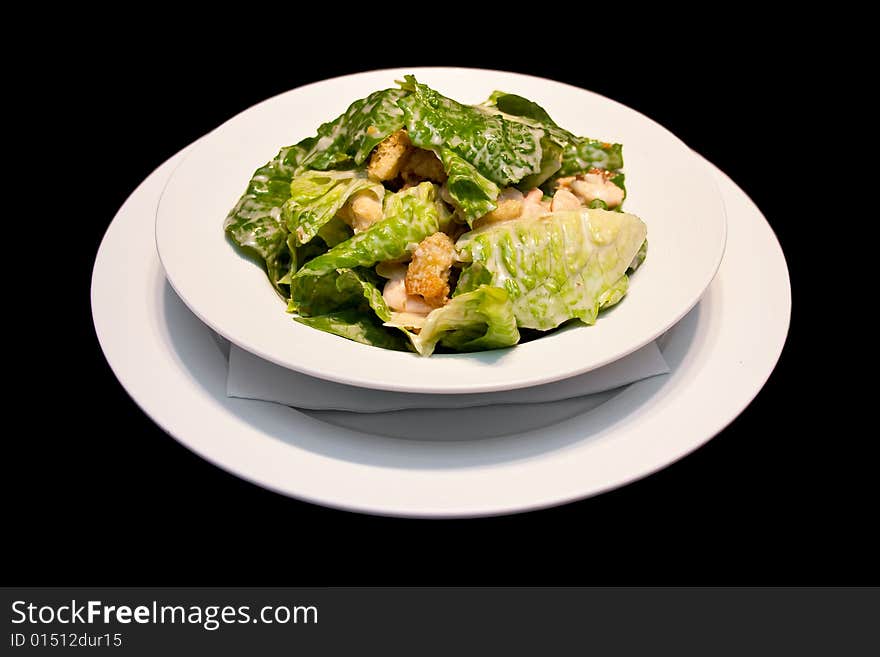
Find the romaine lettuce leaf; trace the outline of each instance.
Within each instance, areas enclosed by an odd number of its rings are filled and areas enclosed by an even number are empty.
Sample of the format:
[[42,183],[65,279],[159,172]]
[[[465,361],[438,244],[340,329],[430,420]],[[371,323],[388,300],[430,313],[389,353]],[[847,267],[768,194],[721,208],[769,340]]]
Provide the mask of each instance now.
[[594,209],[555,212],[541,217],[491,224],[461,236],[457,244],[462,260],[473,263],[462,273],[454,297],[486,284],[503,288],[510,295],[518,325],[523,328],[550,329],[573,317],[593,325],[601,306],[614,304],[626,291],[625,273],[645,240],[647,228],[638,217],[625,213]]
[[527,176],[538,173],[541,169],[542,155],[541,139],[546,131],[541,126],[509,120],[489,107],[464,105],[446,97],[420,83],[410,74],[400,86],[410,93],[398,99],[398,104],[404,111],[406,128],[410,139],[415,146],[436,151],[441,148],[448,148],[472,165],[484,176],[501,187],[517,183]]
[[419,185],[397,193],[385,195],[384,218],[363,232],[356,235],[303,265],[294,277],[318,276],[337,269],[371,266],[379,262],[396,259],[406,254],[408,245],[416,244],[447,225],[450,219],[449,213],[438,196],[436,184],[424,182]]
[[431,312],[418,334],[407,332],[417,352],[423,356],[430,356],[438,343],[457,351],[479,351],[512,346],[520,340],[512,305],[506,291],[497,287],[482,286],[468,293],[453,298],[445,305]]
[[[292,235],[288,234],[287,239],[288,260],[289,262],[286,273],[278,281],[279,285],[284,285],[289,286],[293,275],[299,267],[308,260],[327,251],[327,245],[320,239],[313,240],[308,244],[301,246],[297,246],[296,241]],[[289,297],[289,292],[284,296]]]
[[617,281],[602,292],[599,296],[598,300],[599,310],[603,310],[616,304],[624,297],[628,289],[629,280],[627,275],[622,275]]
[[279,282],[289,286],[293,275],[304,263],[324,253],[328,250],[328,245],[321,236],[319,231],[319,238],[311,240],[308,244],[298,246],[293,235],[288,234],[287,241],[287,246],[289,254],[290,265],[287,273]]
[[[489,107],[496,107],[507,115],[520,117],[539,124],[546,129],[549,137],[563,148],[560,166],[553,177],[554,178],[585,172],[594,167],[611,171],[615,171],[623,167],[622,145],[609,143],[583,137],[578,137],[557,125],[550,116],[540,105],[518,95],[495,91],[485,105]],[[617,181],[612,181],[622,187]]]
[[306,325],[366,344],[404,351],[408,350],[408,339],[399,329],[383,326],[383,322],[391,320],[391,314],[377,285],[381,280],[369,269],[340,269],[318,276],[310,276],[294,279],[291,286],[292,295],[288,307],[288,311],[298,313],[295,320]]
[[497,90],[490,95],[490,98],[483,104],[488,107],[496,107],[506,114],[532,120],[542,124],[558,127],[549,114],[538,104],[521,96]]
[[404,125],[404,113],[397,101],[409,93],[401,89],[388,89],[375,92],[351,104],[347,110],[333,121],[324,124],[319,127],[317,137],[300,143],[306,151],[301,160],[302,168],[322,170],[347,167],[363,163],[377,144]]
[[647,257],[647,253],[648,243],[646,239],[641,246],[638,252],[631,263],[628,269],[628,273],[632,273],[636,271],[641,265]]
[[225,219],[224,228],[235,243],[254,252],[265,261],[268,276],[273,285],[278,289],[278,282],[287,272],[289,257],[286,244],[288,230],[281,218],[282,206],[289,197],[291,180],[305,153],[304,148],[299,145],[283,148],[270,162],[256,170],[248,184],[245,192]]
[[384,321],[390,318],[390,313],[377,286],[381,280],[370,270],[362,268],[354,269],[343,268],[315,276],[292,277],[290,285],[291,296],[288,303],[288,311],[306,316],[321,315],[345,308],[358,307],[364,310],[372,309]]
[[[362,190],[369,190],[380,202],[384,196],[385,191],[382,185],[368,179],[364,171],[307,171],[293,178],[290,184],[290,198],[285,201],[282,210],[282,216],[288,229],[295,237],[298,245],[306,244],[320,232],[334,217],[351,195]],[[342,240],[336,240],[334,236],[338,236],[338,232],[330,228],[322,236],[331,247]]]
[[338,217],[334,217],[320,228],[317,234],[324,242],[329,247],[333,247],[345,241],[351,237],[353,233],[351,227]]
[[313,317],[294,317],[295,320],[308,326],[346,338],[364,344],[400,351],[408,351],[408,345],[405,336],[397,330],[386,328],[372,315],[362,310],[353,308]]
[[551,178],[558,172],[562,165],[564,151],[562,146],[556,143],[551,137],[545,136],[541,141],[543,152],[541,167],[538,173],[527,176],[516,187],[524,192],[542,185]]
[[471,227],[474,220],[497,208],[496,201],[500,189],[491,181],[480,174],[475,167],[451,150],[447,148],[441,148],[438,153],[444,168],[448,176],[446,183],[447,189],[460,214]]
[[[577,138],[577,141],[570,143],[566,146],[563,154],[562,165],[553,178],[567,176],[588,171],[593,167],[611,171],[616,171],[623,167],[622,145],[618,143],[610,143],[588,138]],[[612,182],[622,187],[622,185],[613,177]]]

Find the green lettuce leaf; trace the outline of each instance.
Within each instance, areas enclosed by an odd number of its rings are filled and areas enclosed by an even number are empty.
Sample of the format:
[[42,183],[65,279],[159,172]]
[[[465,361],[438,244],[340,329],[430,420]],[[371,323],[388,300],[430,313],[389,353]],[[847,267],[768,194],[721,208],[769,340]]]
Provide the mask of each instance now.
[[598,300],[599,310],[603,310],[616,304],[624,297],[628,289],[629,280],[627,275],[622,275],[617,281],[607,288],[599,295]]
[[265,263],[269,279],[276,288],[290,267],[290,255],[286,245],[288,230],[281,217],[283,204],[290,196],[291,180],[305,155],[305,147],[301,145],[282,148],[276,157],[256,171],[249,182],[245,192],[225,219],[224,228],[235,243],[259,256]]
[[646,239],[642,244],[638,252],[633,260],[630,264],[628,269],[628,273],[632,273],[636,271],[646,259],[647,254],[648,243]]
[[[592,167],[613,171],[623,168],[622,145],[604,142],[584,137],[578,137],[557,125],[550,116],[539,104],[517,95],[496,91],[490,97],[485,106],[494,107],[511,116],[517,116],[540,125],[545,128],[549,137],[563,148],[560,164],[552,179],[588,171]],[[621,186],[616,180],[611,180],[617,184]]]
[[292,277],[301,266],[306,262],[328,251],[328,244],[322,239],[319,232],[319,237],[302,246],[298,246],[293,235],[288,235],[287,240],[287,245],[289,253],[290,264],[288,273],[278,282],[290,285]]
[[436,151],[441,148],[447,148],[475,167],[481,175],[502,187],[517,183],[525,177],[541,171],[542,155],[541,139],[545,131],[542,127],[519,121],[511,121],[492,109],[484,106],[467,106],[443,96],[425,85],[418,83],[412,75],[406,75],[401,87],[410,93],[400,98],[397,103],[404,111],[406,128],[410,139],[416,146]]
[[306,316],[321,315],[345,308],[357,307],[363,310],[373,310],[384,322],[391,317],[378,286],[382,281],[370,269],[360,268],[355,269],[341,268],[315,276],[292,276],[290,284],[291,295],[288,304],[288,311]]
[[430,356],[438,343],[457,351],[479,351],[512,346],[520,340],[513,308],[506,291],[497,287],[482,286],[468,293],[453,298],[445,305],[431,312],[418,334],[407,332],[417,352],[423,356]]
[[[623,167],[622,145],[618,143],[609,143],[587,138],[579,138],[565,147],[561,166],[554,178],[568,176],[587,171],[594,167],[611,171],[616,171]],[[621,186],[616,180],[612,177],[612,182]]]
[[301,167],[309,169],[324,170],[334,168],[344,168],[363,163],[377,144],[404,125],[404,112],[397,102],[409,93],[401,89],[387,89],[375,92],[351,104],[345,112],[334,120],[320,126],[316,137],[301,143],[305,151],[301,161]]
[[[293,236],[288,234],[287,239],[287,245],[289,265],[286,272],[283,277],[279,279],[278,283],[284,285],[289,286],[293,276],[298,268],[305,262],[310,259],[327,251],[327,245],[320,239],[313,240],[309,244],[301,246],[297,246],[296,241]],[[284,296],[289,297],[289,292]]]
[[563,147],[555,142],[552,138],[545,136],[541,141],[543,152],[541,167],[538,173],[528,176],[521,181],[517,186],[521,191],[526,192],[531,189],[539,187],[554,176],[561,169],[564,152]]
[[539,123],[550,125],[558,127],[547,112],[538,104],[521,96],[497,90],[490,95],[490,98],[483,104],[488,107],[495,107],[507,114],[524,118],[530,119]]
[[446,184],[448,192],[461,216],[471,227],[474,220],[497,208],[496,201],[500,190],[493,182],[481,175],[476,168],[454,152],[447,148],[441,148],[438,153],[448,177]]
[[378,287],[380,280],[370,269],[341,269],[318,276],[311,276],[295,279],[291,286],[292,296],[287,310],[299,313],[293,318],[300,323],[362,343],[391,349],[404,351],[408,349],[408,339],[399,329],[386,327],[382,323],[391,319],[391,314]]
[[332,247],[345,241],[351,237],[353,233],[351,227],[346,224],[340,217],[335,217],[322,226],[316,235],[321,238],[328,247]]
[[[292,179],[290,186],[290,198],[285,201],[282,210],[282,216],[288,229],[295,237],[299,245],[306,244],[320,232],[335,216],[349,198],[358,191],[369,190],[380,202],[384,196],[385,191],[383,186],[368,179],[364,171],[307,171]],[[339,227],[339,221],[336,226],[325,231],[322,236],[331,247],[347,238],[337,240]]]
[[645,240],[647,228],[639,218],[631,214],[595,209],[555,212],[542,217],[491,224],[461,236],[457,244],[462,260],[473,263],[463,271],[454,296],[464,294],[481,285],[491,285],[503,288],[511,298],[518,326],[543,330],[551,329],[572,318],[577,318],[587,324],[593,324],[601,307],[615,303],[625,294],[627,281],[621,280]]
[[419,185],[397,193],[386,195],[383,211],[385,218],[371,226],[365,231],[356,235],[303,265],[294,277],[318,276],[337,269],[359,267],[369,267],[379,262],[396,259],[407,253],[407,247],[440,230],[448,224],[450,216],[438,195],[437,186],[429,182],[424,182]]
[[340,336],[361,343],[382,348],[400,351],[408,351],[408,344],[406,338],[401,332],[385,327],[377,320],[375,316],[358,309],[348,309],[313,317],[294,317],[295,320],[310,327]]

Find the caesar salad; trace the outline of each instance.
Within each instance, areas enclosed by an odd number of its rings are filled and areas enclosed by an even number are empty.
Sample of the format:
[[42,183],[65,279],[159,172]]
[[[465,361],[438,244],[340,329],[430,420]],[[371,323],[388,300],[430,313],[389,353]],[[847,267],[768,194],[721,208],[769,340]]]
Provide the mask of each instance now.
[[397,87],[378,91],[352,103],[344,114],[318,128],[316,135],[284,148],[253,175],[244,194],[225,219],[224,227],[233,242],[261,258],[269,279],[299,323],[365,344],[429,356],[436,350],[463,352],[508,347],[573,321],[594,325],[601,311],[619,302],[628,291],[630,276],[647,257],[647,227],[640,218],[622,211],[625,196],[622,145],[574,135],[556,124],[541,106],[518,95],[496,91],[481,105],[465,105],[444,96],[408,75]]

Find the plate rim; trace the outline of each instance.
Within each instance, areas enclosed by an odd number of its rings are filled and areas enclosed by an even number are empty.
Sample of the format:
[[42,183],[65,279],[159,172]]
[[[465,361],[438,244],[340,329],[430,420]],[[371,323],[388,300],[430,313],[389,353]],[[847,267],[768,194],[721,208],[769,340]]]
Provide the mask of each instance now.
[[[239,347],[275,364],[318,378],[355,387],[408,393],[431,394],[462,394],[494,392],[519,389],[555,382],[592,371],[631,354],[656,339],[676,324],[695,307],[711,285],[720,268],[726,250],[728,230],[726,208],[716,179],[708,171],[706,177],[712,187],[720,218],[720,237],[711,270],[701,292],[673,316],[624,348],[610,353],[586,364],[513,379],[497,380],[493,382],[436,382],[408,381],[404,383],[390,382],[374,374],[362,375],[342,367],[337,370],[325,363],[318,367],[284,358],[274,352],[242,339],[227,327],[206,317],[188,297],[168,267],[160,246],[161,207],[167,191],[179,169],[196,151],[199,142],[248,112],[268,104],[293,91],[300,91],[334,81],[355,77],[373,75],[401,75],[403,70],[414,73],[438,71],[463,71],[510,75],[530,80],[536,83],[557,85],[596,97],[622,110],[633,113],[660,130],[677,143],[696,164],[702,164],[700,156],[687,146],[685,142],[666,127],[642,113],[602,94],[552,79],[506,70],[463,67],[398,67],[357,72],[324,79],[283,91],[246,108],[229,118],[188,147],[162,187],[155,215],[154,230],[155,248],[169,284],[194,315],[216,332]],[[528,347],[528,343],[504,349],[478,353],[499,353]],[[436,360],[461,356],[461,354],[442,354],[431,357]],[[402,354],[383,350],[382,356],[394,359]],[[371,350],[362,354],[373,354],[377,348],[357,345]],[[405,357],[414,356],[406,352]]]

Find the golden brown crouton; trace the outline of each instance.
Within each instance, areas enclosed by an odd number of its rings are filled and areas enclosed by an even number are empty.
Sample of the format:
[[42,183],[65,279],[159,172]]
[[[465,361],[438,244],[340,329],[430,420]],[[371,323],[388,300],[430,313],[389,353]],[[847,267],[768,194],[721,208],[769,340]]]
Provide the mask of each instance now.
[[373,178],[380,181],[392,180],[399,175],[401,166],[405,160],[408,152],[412,149],[412,145],[405,130],[401,129],[391,134],[377,145],[370,158],[367,170],[369,175]]
[[337,214],[347,224],[353,228],[356,234],[364,231],[383,218],[382,203],[371,190],[362,190],[351,196]]
[[437,232],[423,240],[418,246],[408,267],[405,282],[407,294],[416,295],[421,295],[427,303],[435,307],[440,307],[447,301],[450,290],[449,285],[449,278],[452,265],[455,259],[455,251],[453,242],[445,233]]
[[496,200],[496,209],[491,211],[479,218],[474,222],[474,228],[488,223],[506,221],[517,218],[522,214],[524,196],[520,191],[514,188],[504,188],[500,192]]
[[497,222],[511,220],[520,216],[522,209],[522,201],[513,199],[498,200],[496,209],[488,213],[481,218],[481,223]]
[[400,169],[400,173],[405,183],[412,184],[427,180],[443,184],[447,179],[447,175],[443,168],[441,161],[433,151],[414,147],[408,154]]

